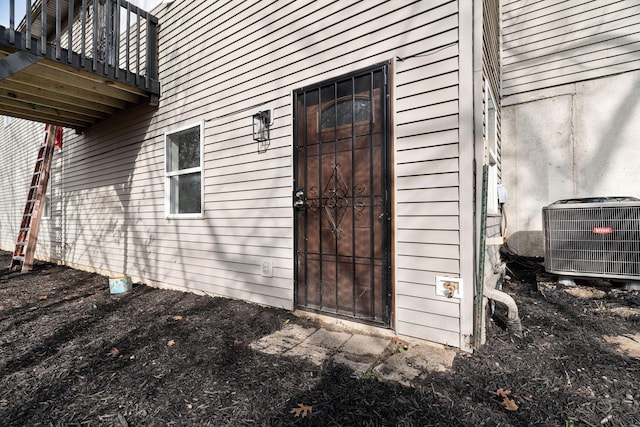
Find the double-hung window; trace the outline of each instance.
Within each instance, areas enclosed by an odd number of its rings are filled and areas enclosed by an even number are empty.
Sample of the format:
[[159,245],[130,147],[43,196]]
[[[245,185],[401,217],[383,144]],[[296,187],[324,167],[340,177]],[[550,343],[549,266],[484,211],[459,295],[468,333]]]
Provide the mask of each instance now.
[[165,134],[165,210],[167,217],[203,217],[203,188],[202,184],[203,146],[203,123],[193,124]]

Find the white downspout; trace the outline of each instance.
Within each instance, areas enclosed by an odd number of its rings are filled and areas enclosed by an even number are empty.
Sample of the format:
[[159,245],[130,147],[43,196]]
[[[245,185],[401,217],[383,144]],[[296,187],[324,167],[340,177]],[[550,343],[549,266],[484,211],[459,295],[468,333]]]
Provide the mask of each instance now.
[[493,267],[493,272],[489,279],[485,282],[484,293],[483,293],[486,298],[499,302],[505,305],[508,309],[507,322],[507,329],[519,338],[523,338],[521,322],[519,318],[518,309],[514,299],[506,293],[497,289],[497,285],[502,282],[505,274],[506,266],[505,262],[497,265]]

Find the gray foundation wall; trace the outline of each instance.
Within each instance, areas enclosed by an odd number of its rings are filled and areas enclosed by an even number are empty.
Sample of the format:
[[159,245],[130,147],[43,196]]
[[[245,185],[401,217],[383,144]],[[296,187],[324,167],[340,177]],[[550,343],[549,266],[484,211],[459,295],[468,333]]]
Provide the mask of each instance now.
[[541,213],[542,207],[560,199],[580,197],[613,196],[640,196],[640,70],[617,75],[514,95],[503,100],[502,115],[502,152],[503,182],[509,193],[509,200],[506,206],[508,243],[522,255],[544,256],[544,246]]

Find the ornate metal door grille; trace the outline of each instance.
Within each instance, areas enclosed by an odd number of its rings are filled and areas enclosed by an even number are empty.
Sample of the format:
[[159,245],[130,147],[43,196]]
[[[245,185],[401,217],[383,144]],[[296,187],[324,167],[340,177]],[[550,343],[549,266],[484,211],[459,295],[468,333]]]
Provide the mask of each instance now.
[[387,63],[356,74],[297,91],[295,95],[295,174],[296,190],[294,195],[296,242],[296,306],[304,308],[388,326],[390,317],[389,302],[390,241],[389,186],[387,80]]

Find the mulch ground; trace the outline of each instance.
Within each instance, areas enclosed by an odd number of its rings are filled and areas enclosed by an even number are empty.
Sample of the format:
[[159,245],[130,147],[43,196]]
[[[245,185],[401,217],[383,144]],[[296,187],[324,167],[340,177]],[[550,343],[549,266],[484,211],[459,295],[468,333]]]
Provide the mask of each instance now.
[[[379,382],[372,374],[354,379],[347,368],[329,362],[318,368],[299,359],[265,355],[248,348],[250,342],[273,332],[289,322],[305,323],[286,311],[235,301],[134,285],[132,292],[118,296],[110,295],[106,277],[39,262],[33,273],[23,275],[0,270],[0,425],[68,425],[133,426],[164,425],[306,425],[533,426],[640,426],[640,361],[622,353],[602,337],[639,334],[638,317],[625,319],[615,314],[612,307],[640,307],[638,292],[605,287],[605,295],[598,300],[576,297],[555,286],[537,287],[535,278],[542,272],[513,266],[512,278],[504,287],[518,302],[525,338],[517,339],[500,326],[500,309],[489,328],[487,344],[473,354],[458,355],[450,372],[429,373],[409,387]],[[0,252],[0,265],[9,265],[9,253]]]

